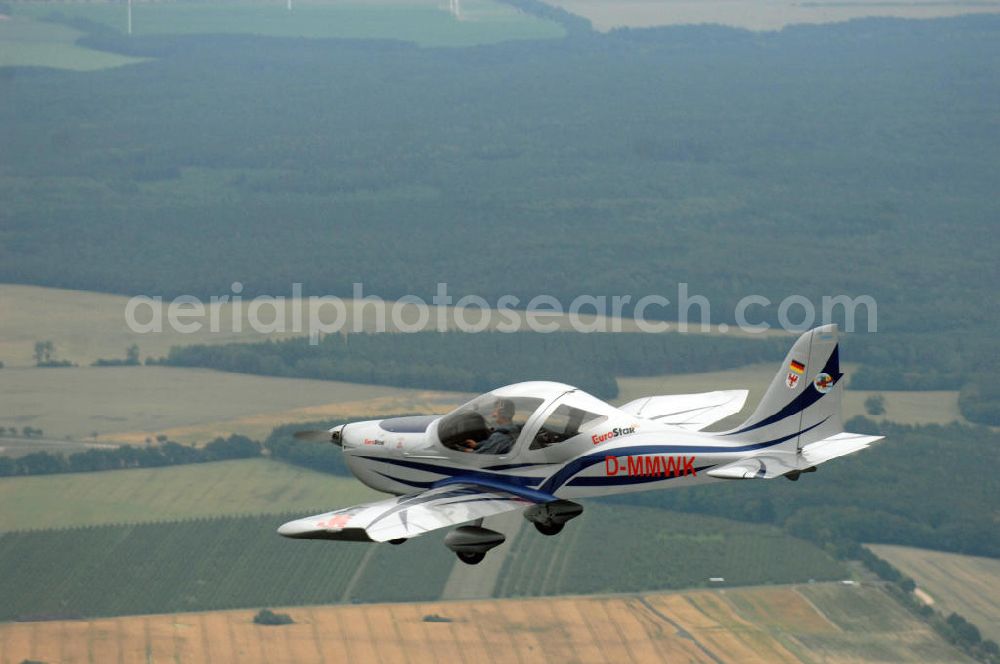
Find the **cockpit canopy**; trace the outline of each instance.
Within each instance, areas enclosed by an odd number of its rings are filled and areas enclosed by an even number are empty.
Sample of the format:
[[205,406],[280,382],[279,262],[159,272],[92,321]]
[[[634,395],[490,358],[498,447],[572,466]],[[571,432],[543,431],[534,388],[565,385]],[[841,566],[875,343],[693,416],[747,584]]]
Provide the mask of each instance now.
[[[526,444],[528,450],[541,450],[569,439],[607,420],[613,408],[601,401],[568,385],[550,382],[530,382],[507,386],[479,396],[440,419],[437,428],[438,440],[446,447],[456,451],[503,455],[511,452],[527,426],[529,430],[524,435],[532,440]],[[544,421],[531,420],[537,414],[544,415]]]
[[482,453],[504,454],[510,451],[527,421],[544,402],[543,398],[522,396],[512,397],[502,397],[492,393],[487,393],[476,398],[442,418],[438,425],[438,436],[443,445],[455,450],[475,449],[485,443],[489,443],[490,448]]

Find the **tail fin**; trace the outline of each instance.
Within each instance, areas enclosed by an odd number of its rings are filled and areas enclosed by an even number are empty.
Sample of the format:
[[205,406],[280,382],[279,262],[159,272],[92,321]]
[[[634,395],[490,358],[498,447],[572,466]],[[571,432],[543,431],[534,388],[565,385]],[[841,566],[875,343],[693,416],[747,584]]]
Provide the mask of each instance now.
[[826,325],[809,331],[800,336],[788,354],[753,414],[744,422],[733,430],[717,434],[732,441],[795,452],[807,444],[827,438],[843,431],[841,412],[842,387],[839,360],[837,325]]

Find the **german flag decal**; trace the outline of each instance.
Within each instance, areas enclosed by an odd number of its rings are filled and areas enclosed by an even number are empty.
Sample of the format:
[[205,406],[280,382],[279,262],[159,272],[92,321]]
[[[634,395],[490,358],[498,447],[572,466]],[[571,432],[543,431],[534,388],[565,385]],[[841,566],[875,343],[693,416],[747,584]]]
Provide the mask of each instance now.
[[803,374],[805,369],[805,365],[795,360],[792,360],[789,366],[790,370],[798,374]]

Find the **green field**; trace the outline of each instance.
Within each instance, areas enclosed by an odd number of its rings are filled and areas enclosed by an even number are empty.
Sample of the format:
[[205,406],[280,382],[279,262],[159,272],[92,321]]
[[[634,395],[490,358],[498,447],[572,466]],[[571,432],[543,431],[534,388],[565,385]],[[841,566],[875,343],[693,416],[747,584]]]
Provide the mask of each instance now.
[[885,545],[866,545],[877,555],[914,580],[919,590],[918,596],[944,615],[956,612],[977,626],[984,638],[1000,641],[1000,559],[971,556],[919,548]]
[[0,67],[23,66],[39,66],[83,71],[109,68],[142,61],[146,58],[134,58],[81,47],[74,43],[83,33],[67,26],[33,20],[24,16],[16,16],[8,20],[0,20]]
[[382,496],[354,480],[308,470],[265,459],[252,459],[158,468],[0,479],[0,531],[50,528],[216,516],[223,514],[255,514],[265,512],[306,512],[350,505]]
[[839,661],[879,661],[888,662],[917,661],[940,662],[972,661],[953,648],[925,624],[919,622],[881,589],[865,586],[848,589],[831,585],[818,584],[799,588],[799,592],[815,606],[820,607],[824,616],[839,629],[835,633],[800,634],[795,637],[801,646],[801,655],[807,660],[818,655],[827,655]]
[[881,589],[867,586],[846,589],[831,585],[817,584],[800,588],[799,592],[822,611],[826,618],[840,629],[835,633],[797,634],[803,659],[809,660],[817,655],[826,655],[838,661],[882,661],[886,662],[917,661],[940,662],[972,661],[953,648],[926,625],[919,622]]
[[[0,536],[0,584],[4,589],[0,621],[29,616],[81,617],[351,601],[409,601],[439,598],[456,559],[442,544],[443,533],[433,533],[400,546],[289,540],[276,535],[275,528],[288,518],[279,514],[168,522],[9,532]],[[816,548],[767,527],[641,508],[630,509],[594,504],[558,538],[546,538],[532,530],[522,533],[509,553],[499,596],[633,591],[638,589],[675,588],[707,585],[707,576],[725,576],[730,584],[762,584],[837,578],[846,574],[843,568]]]
[[[188,611],[272,605],[334,603],[351,599],[366,600],[370,586],[360,586],[348,596],[353,576],[369,550],[362,544],[288,540],[274,531],[288,516],[275,515],[119,526],[99,526],[61,530],[7,533],[0,537],[0,585],[5,589],[0,621],[23,616],[89,616]],[[388,589],[400,599],[435,599],[454,560],[432,537],[403,548],[384,545],[374,555],[390,557],[374,589]]]
[[569,524],[560,536],[550,538],[539,535],[531,528],[519,538],[514,549],[509,552],[496,594],[505,597],[576,593],[599,593],[707,586],[709,577],[724,577],[726,585],[797,582],[843,578],[848,574],[841,565],[813,545],[785,534],[775,527],[758,524],[744,524],[724,519],[645,508],[587,502],[584,514]]
[[[286,37],[325,38],[397,39],[429,46],[464,46],[518,39],[558,38],[564,31],[558,25],[518,12],[510,7],[485,0],[462,0],[462,19],[456,19],[436,0],[337,3],[293,2],[293,10],[289,12],[284,1],[272,2],[201,3],[197,2],[137,3],[133,4],[133,35],[167,34],[249,34]],[[125,32],[127,25],[126,7],[116,3],[27,3],[14,4],[14,14],[40,19],[57,12],[67,17],[82,18]]]

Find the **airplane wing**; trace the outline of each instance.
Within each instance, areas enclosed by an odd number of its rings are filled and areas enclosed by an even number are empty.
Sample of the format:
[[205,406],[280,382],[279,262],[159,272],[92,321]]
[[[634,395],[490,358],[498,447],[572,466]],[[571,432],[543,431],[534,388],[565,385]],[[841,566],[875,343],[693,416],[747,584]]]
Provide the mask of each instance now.
[[279,534],[293,538],[383,542],[396,539],[410,538],[437,529],[460,524],[509,511],[557,500],[554,496],[538,491],[516,487],[504,488],[491,488],[471,482],[459,481],[427,490],[290,521],[279,528]]
[[748,396],[748,390],[725,390],[704,393],[654,396],[641,398],[625,404],[620,409],[630,414],[695,431],[703,429],[717,421],[742,410]]
[[709,476],[725,479],[771,479],[784,476],[790,472],[803,471],[835,458],[862,450],[884,437],[858,434],[844,432],[804,446],[798,454],[775,452],[746,458],[706,471]]

